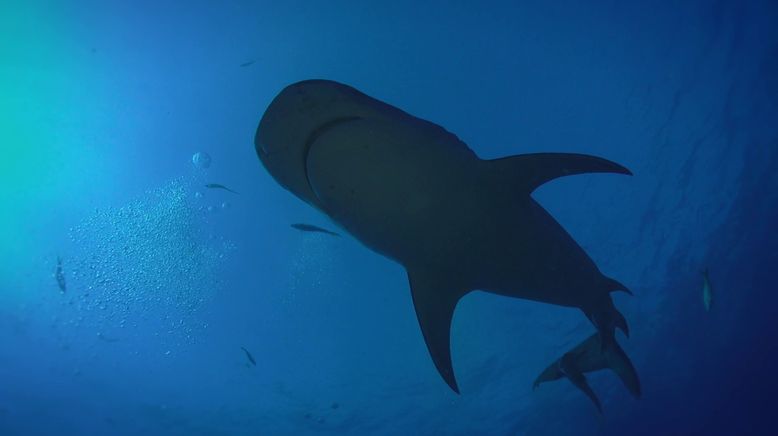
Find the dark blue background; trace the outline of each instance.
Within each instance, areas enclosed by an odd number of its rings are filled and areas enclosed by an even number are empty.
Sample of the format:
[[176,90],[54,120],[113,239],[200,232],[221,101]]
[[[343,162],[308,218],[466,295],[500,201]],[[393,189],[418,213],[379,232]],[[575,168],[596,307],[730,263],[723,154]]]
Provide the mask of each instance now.
[[[370,434],[611,435],[772,434],[775,410],[778,300],[774,281],[778,259],[778,8],[774,1],[600,2],[414,2],[83,2],[58,10],[66,19],[66,36],[91,53],[87,79],[100,78],[101,116],[63,135],[90,142],[117,170],[90,190],[73,194],[65,211],[48,211],[40,254],[18,273],[21,284],[0,308],[0,434],[226,434]],[[590,401],[564,380],[531,391],[532,380],[548,363],[593,332],[587,320],[575,310],[474,292],[459,304],[452,329],[453,362],[463,395],[452,394],[435,371],[418,329],[404,270],[350,239],[299,233],[288,224],[301,221],[333,228],[326,219],[282,189],[268,175],[255,157],[252,136],[263,111],[282,86],[307,78],[336,79],[449,129],[484,158],[542,151],[589,153],[625,164],[635,176],[585,175],[555,180],[533,194],[583,246],[606,274],[628,285],[636,295],[614,297],[632,327],[631,339],[619,338],[640,373],[644,397],[635,401],[609,372],[593,374],[589,380],[602,399],[606,416],[599,419]],[[147,271],[193,271],[157,290],[130,279],[122,292],[84,297],[94,277],[73,278],[66,294],[61,296],[52,277],[56,255],[63,256],[66,269],[101,261],[90,257],[102,243],[114,248],[117,229],[132,224],[147,239],[133,241],[144,249],[117,265]],[[702,308],[702,270],[708,267],[716,295],[712,311]],[[192,168],[190,156],[199,150],[211,154],[214,163],[206,172]],[[203,181],[222,183],[242,193],[238,196],[201,189]],[[161,228],[172,218],[192,224],[175,237]],[[129,206],[152,219],[131,222],[117,210]],[[104,234],[85,224],[97,220],[117,226]],[[171,179],[183,177],[181,198],[167,187]],[[72,228],[86,228],[91,239],[68,238]],[[251,350],[258,366],[247,366],[241,345]]]

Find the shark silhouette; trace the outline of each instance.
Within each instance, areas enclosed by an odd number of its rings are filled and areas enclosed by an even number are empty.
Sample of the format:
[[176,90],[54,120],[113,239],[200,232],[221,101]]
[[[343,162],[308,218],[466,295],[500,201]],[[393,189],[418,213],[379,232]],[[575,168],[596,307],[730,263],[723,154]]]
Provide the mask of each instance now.
[[343,84],[326,80],[308,80],[289,85],[276,96],[262,116],[255,137],[256,154],[268,172],[283,187],[327,216],[366,246],[406,267],[418,321],[434,365],[452,390],[459,392],[451,361],[450,346],[450,327],[456,304],[463,296],[475,290],[581,309],[598,330],[604,348],[614,343],[615,327],[627,331],[626,321],[614,306],[610,294],[614,290],[628,291],[622,284],[603,275],[579,245],[530,195],[538,186],[557,177],[586,173],[632,174],[625,167],[601,158],[579,154],[547,153],[518,155],[492,160],[481,160],[466,144],[440,126],[418,118]]
[[537,388],[541,383],[557,380],[566,377],[575,386],[587,395],[602,414],[602,408],[598,398],[588,383],[584,373],[605,369],[610,369],[617,374],[625,386],[634,397],[639,398],[641,394],[639,378],[630,360],[618,344],[614,342],[611,346],[604,349],[601,344],[599,334],[594,334],[566,353],[549,366],[538,376],[533,385],[533,389]]

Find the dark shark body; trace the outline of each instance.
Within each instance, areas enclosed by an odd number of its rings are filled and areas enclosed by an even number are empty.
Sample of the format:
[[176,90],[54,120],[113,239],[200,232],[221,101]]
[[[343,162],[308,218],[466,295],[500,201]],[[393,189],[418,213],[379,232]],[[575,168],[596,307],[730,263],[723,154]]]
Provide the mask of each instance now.
[[615,341],[604,347],[598,334],[594,334],[550,365],[542,372],[534,382],[533,389],[538,387],[542,383],[566,378],[589,397],[602,414],[602,408],[598,398],[588,383],[584,374],[604,369],[610,369],[616,373],[633,396],[640,397],[641,390],[638,376],[630,360],[621,348]]
[[626,168],[604,159],[585,155],[545,153],[514,156],[495,160],[483,160],[454,135],[439,126],[413,116],[340,83],[322,80],[309,80],[288,86],[273,100],[260,121],[255,138],[256,151],[262,163],[279,184],[325,214],[369,248],[403,265],[407,270],[418,320],[435,366],[452,389],[459,392],[451,365],[449,328],[457,301],[470,291],[477,290],[581,309],[597,327],[606,343],[613,341],[615,326],[626,330],[626,322],[613,305],[609,293],[625,287],[600,273],[595,264],[558,223],[529,195],[536,187],[556,177],[591,172],[630,173]]

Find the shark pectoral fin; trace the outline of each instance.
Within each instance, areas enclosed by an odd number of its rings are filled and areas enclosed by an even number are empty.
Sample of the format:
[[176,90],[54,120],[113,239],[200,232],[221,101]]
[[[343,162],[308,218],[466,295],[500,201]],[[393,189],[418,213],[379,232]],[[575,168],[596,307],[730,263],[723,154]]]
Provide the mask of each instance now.
[[499,177],[503,177],[519,189],[528,194],[544,183],[559,177],[587,173],[614,173],[632,175],[630,170],[614,162],[598,157],[582,154],[560,153],[537,153],[511,156],[487,161],[490,166],[489,171],[493,172]]
[[620,346],[615,341],[604,351],[608,367],[614,371],[628,390],[634,397],[639,398],[641,394],[640,382],[636,371],[632,363],[629,358]]
[[445,381],[454,392],[459,392],[452,365],[450,349],[450,327],[457,301],[464,295],[460,287],[452,286],[445,276],[431,276],[422,270],[409,270],[408,275],[415,309],[422,333],[434,364],[438,371]]

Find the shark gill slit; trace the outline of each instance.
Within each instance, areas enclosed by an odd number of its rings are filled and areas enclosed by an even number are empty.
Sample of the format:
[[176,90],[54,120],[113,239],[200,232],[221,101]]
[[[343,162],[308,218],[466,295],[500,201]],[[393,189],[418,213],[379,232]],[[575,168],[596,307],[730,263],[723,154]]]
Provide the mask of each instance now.
[[362,119],[362,117],[356,116],[347,116],[343,117],[339,117],[326,122],[314,129],[307,137],[303,147],[303,167],[305,170],[305,175],[308,185],[312,192],[315,192],[310,180],[307,167],[308,154],[314,142],[321,136],[328,131],[339,125]]

